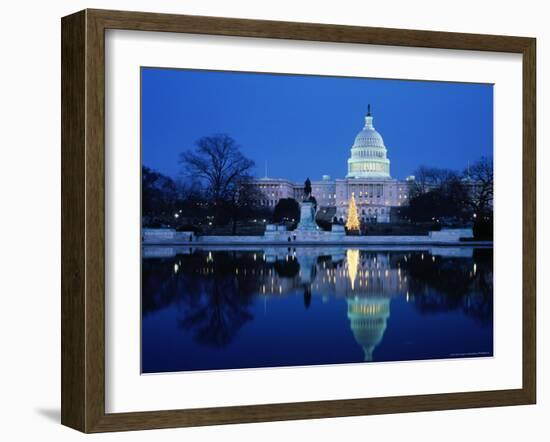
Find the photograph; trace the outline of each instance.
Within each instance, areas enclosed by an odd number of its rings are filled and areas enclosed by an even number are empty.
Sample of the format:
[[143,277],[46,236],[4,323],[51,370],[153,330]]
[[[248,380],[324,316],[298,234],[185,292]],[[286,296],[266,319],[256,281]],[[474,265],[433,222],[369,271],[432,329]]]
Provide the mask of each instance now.
[[141,67],[141,370],[143,374],[174,372],[415,361],[420,359],[493,358],[493,84],[270,73]]
[[1,70],[4,160],[2,230],[4,304],[1,391],[4,418],[0,441],[82,441],[91,434],[94,441],[231,441],[277,442],[307,437],[319,442],[348,438],[441,442],[476,440],[546,440],[550,412],[550,391],[543,375],[550,367],[550,329],[543,313],[550,310],[550,286],[550,237],[545,228],[550,208],[550,175],[544,172],[550,161],[550,89],[544,81],[550,71],[550,29],[544,3],[528,0],[509,9],[496,1],[451,5],[431,0],[385,2],[235,1],[34,1],[5,2],[2,32],[6,67]]

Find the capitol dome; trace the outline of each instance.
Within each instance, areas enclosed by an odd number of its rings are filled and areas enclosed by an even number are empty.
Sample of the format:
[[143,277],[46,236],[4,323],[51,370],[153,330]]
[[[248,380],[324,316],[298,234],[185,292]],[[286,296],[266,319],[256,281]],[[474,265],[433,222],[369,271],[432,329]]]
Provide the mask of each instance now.
[[372,127],[365,126],[358,134],[355,139],[353,147],[357,149],[362,148],[385,148],[382,136]]
[[369,104],[367,114],[365,118],[365,125],[362,130],[358,133],[351,149],[351,156],[348,160],[348,178],[385,178],[390,179],[390,162],[387,156],[387,151],[382,137],[374,128],[372,115],[370,106]]

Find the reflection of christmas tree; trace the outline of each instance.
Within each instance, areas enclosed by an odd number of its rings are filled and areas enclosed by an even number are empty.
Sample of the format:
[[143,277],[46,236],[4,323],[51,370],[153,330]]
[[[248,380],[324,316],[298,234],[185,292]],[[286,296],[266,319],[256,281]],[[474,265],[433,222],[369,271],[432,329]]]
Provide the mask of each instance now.
[[346,253],[347,264],[348,268],[348,273],[351,284],[352,292],[354,289],[354,285],[357,274],[359,263],[359,250],[348,249]]
[[360,224],[357,211],[354,195],[352,194],[349,205],[348,212],[348,218],[346,224],[346,229],[349,231],[360,231]]

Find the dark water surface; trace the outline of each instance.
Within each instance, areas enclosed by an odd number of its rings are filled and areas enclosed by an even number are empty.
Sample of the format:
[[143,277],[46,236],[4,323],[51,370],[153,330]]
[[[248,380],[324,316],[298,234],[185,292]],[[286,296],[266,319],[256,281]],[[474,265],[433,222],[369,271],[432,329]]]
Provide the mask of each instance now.
[[371,250],[364,248],[296,247],[203,249],[189,248],[144,247],[142,266],[142,372],[147,373],[178,371],[265,367],[491,356],[493,352],[493,248],[432,248],[404,250]]

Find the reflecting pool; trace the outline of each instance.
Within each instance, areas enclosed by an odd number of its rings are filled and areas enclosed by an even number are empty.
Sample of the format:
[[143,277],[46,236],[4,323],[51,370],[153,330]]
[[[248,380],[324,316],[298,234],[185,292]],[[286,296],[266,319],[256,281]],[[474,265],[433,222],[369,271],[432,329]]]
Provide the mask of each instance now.
[[493,248],[446,247],[380,249],[332,247],[213,248],[165,247],[144,247],[142,265],[142,373],[369,362],[493,356]]

